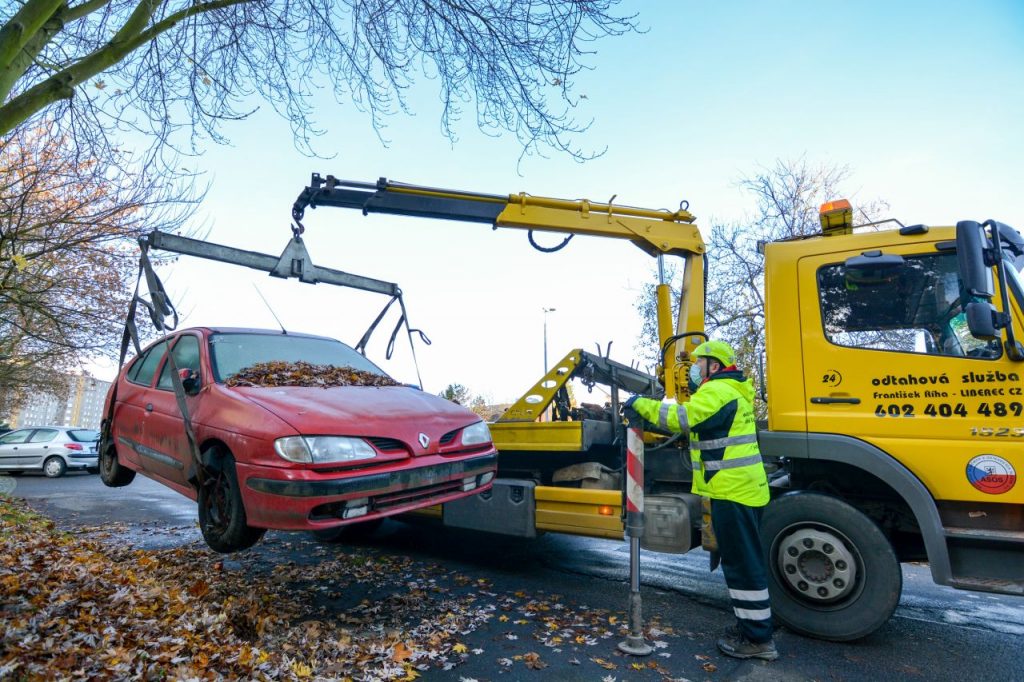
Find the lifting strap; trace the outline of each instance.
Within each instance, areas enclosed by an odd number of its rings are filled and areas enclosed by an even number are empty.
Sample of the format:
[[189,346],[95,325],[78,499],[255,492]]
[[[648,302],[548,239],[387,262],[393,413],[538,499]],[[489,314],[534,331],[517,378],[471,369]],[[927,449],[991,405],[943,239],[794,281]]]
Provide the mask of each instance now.
[[367,344],[377,327],[393,304],[397,301],[400,307],[400,316],[390,336],[386,351],[386,359],[390,360],[393,354],[397,336],[403,324],[406,328],[418,381],[421,389],[423,385],[416,355],[413,333],[418,334],[422,342],[429,346],[432,342],[421,329],[411,327],[408,321],[408,317],[401,291],[400,289],[397,294],[391,298],[367,329],[354,348],[357,351],[365,357]]
[[[112,447],[112,422],[117,399],[117,389],[120,372],[127,354],[129,339],[133,345],[137,355],[142,353],[135,317],[140,305],[148,310],[152,322],[157,331],[162,334],[170,370],[171,381],[179,410],[182,415],[196,480],[201,487],[208,478],[194,433],[186,400],[186,395],[174,357],[173,350],[167,342],[167,334],[178,326],[178,315],[159,277],[156,273],[148,256],[149,243],[144,238],[139,240],[141,250],[138,275],[132,300],[129,306],[122,338],[117,374],[107,414],[102,429],[102,447]],[[139,295],[139,285],[144,275],[146,281],[150,301]]]

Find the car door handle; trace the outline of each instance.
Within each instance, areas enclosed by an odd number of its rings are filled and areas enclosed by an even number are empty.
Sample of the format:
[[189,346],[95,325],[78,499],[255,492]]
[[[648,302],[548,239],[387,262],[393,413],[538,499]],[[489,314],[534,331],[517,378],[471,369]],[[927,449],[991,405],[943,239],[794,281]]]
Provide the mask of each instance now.
[[145,410],[148,412],[152,412],[154,408],[152,403],[147,403],[145,406]]
[[859,398],[851,397],[835,397],[827,396],[825,397],[812,397],[809,401],[813,404],[860,404],[861,400]]

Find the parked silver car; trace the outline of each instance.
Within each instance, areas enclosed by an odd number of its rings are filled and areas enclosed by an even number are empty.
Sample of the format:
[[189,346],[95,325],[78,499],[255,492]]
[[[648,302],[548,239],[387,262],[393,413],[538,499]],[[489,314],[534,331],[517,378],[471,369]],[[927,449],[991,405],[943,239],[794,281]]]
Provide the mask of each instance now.
[[18,475],[26,471],[41,471],[47,476],[53,478],[62,476],[66,471],[84,469],[91,473],[99,473],[97,448],[99,431],[62,426],[23,427],[0,435],[0,472],[5,471],[13,475]]

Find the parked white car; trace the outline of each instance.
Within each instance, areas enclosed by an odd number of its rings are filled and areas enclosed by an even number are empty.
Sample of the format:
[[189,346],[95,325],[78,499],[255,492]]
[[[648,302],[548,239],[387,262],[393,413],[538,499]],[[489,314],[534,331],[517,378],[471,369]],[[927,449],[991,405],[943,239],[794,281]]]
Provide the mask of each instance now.
[[90,473],[99,473],[97,448],[99,431],[62,426],[42,426],[21,428],[4,434],[0,438],[0,472],[18,475],[26,471],[41,471],[48,477],[54,478],[62,476],[68,470],[86,470]]

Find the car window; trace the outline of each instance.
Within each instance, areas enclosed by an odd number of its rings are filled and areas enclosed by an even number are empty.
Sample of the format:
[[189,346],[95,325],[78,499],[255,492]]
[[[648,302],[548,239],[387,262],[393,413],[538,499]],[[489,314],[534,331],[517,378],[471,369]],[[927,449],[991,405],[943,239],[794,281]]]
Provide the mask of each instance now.
[[71,439],[78,442],[89,442],[98,441],[100,436],[99,431],[83,429],[76,429],[72,430],[69,430],[68,433]]
[[333,339],[273,334],[221,333],[210,337],[211,358],[216,381],[222,381],[243,369],[262,362],[278,361],[291,362],[302,361],[319,365],[346,366],[384,376],[388,375],[365,357],[344,343]]
[[28,439],[31,434],[31,429],[24,429],[10,432],[0,437],[0,444],[15,444],[27,442]]
[[128,377],[130,381],[148,386],[151,384],[158,365],[164,354],[164,350],[166,346],[166,342],[161,342],[149,349],[132,368]]
[[[178,370],[189,368],[198,374],[200,369],[199,348],[199,339],[192,335],[182,335],[173,347],[172,353]],[[160,389],[173,390],[173,385],[170,373],[172,367],[168,361],[163,367],[157,387]]]
[[28,442],[33,443],[40,443],[49,442],[55,439],[59,431],[55,429],[36,429]]

